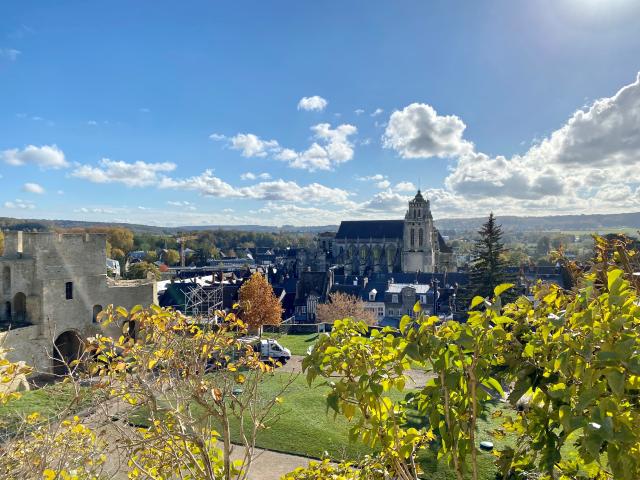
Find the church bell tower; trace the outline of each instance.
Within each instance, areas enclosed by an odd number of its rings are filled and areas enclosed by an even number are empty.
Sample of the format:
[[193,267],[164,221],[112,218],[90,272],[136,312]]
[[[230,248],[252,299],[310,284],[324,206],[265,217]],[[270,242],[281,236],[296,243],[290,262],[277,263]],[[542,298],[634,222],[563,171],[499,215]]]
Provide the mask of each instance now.
[[424,199],[419,189],[417,194],[409,203],[409,207],[405,216],[404,223],[402,263],[402,272],[434,272],[434,266],[436,262],[436,253],[434,249],[433,238],[434,226],[429,201]]

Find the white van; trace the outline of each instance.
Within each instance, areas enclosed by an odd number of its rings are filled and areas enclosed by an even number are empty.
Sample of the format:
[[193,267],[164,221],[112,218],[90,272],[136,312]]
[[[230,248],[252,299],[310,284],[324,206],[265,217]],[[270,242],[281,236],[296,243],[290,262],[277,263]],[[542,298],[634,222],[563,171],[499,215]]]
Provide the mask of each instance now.
[[289,349],[282,346],[275,339],[267,338],[261,339],[257,337],[243,337],[238,341],[252,345],[254,351],[260,353],[260,360],[265,361],[271,359],[285,364],[291,357],[291,353]]

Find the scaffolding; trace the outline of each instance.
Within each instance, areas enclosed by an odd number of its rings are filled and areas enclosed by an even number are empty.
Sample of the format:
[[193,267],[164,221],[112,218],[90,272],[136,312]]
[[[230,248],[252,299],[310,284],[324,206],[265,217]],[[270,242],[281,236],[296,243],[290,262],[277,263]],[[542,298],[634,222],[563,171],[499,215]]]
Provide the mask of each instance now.
[[222,310],[223,302],[223,284],[215,284],[213,285],[201,285],[191,286],[185,293],[185,304],[184,313],[188,316],[206,319],[209,321],[216,321],[216,311]]

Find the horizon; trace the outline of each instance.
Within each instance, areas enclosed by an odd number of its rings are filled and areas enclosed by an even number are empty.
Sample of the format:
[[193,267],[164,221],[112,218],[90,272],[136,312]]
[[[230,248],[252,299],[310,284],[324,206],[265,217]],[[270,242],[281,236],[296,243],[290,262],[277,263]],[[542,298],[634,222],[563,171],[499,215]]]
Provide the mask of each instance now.
[[[11,217],[4,217],[0,216],[0,219],[5,218],[12,220],[39,222],[37,221],[56,222],[79,222],[109,225],[136,226],[147,227],[161,229],[163,228],[179,230],[182,228],[193,229],[195,230],[200,228],[204,229],[217,228],[232,229],[235,227],[256,227],[262,229],[272,228],[276,229],[291,228],[309,229],[331,227],[339,227],[341,221],[358,221],[358,219],[353,219],[345,218],[336,223],[300,225],[292,224],[246,224],[242,223],[234,224],[203,224],[199,225],[185,224],[160,224],[142,223],[116,222],[92,220],[80,220],[60,218]],[[500,225],[500,218],[517,219],[524,218],[547,219],[547,220],[562,217],[577,217],[586,216],[590,217],[599,216],[607,217],[611,215],[640,215],[640,211],[635,211],[631,212],[601,213],[586,213],[539,215],[493,215]],[[434,217],[434,222],[461,221],[477,221],[482,222],[486,220],[488,216],[450,217]],[[612,228],[637,228],[627,225],[620,225]],[[365,219],[368,220],[375,221],[375,219]]]
[[0,205],[0,217],[136,224],[152,226],[335,226],[342,220],[399,219],[418,188],[430,199],[435,220],[484,218],[488,215],[529,217],[640,212],[640,93],[640,38],[635,31],[640,5],[627,0],[606,2],[565,0],[518,4],[504,0],[463,3],[463,7],[444,2],[389,4],[383,1],[315,4],[286,1],[276,5],[253,1],[227,5],[198,0],[186,7],[165,1],[113,1],[108,6],[71,1],[29,5],[15,3],[0,6]]

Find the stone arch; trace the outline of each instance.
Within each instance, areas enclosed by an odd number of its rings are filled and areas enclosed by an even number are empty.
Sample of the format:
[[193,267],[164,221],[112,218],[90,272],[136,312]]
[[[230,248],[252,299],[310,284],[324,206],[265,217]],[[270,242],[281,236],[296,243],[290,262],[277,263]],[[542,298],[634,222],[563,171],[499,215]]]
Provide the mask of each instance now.
[[11,290],[11,271],[9,266],[4,266],[2,272],[2,292],[5,294],[9,294]]
[[12,305],[10,301],[6,301],[8,302],[5,302],[4,315],[5,320],[7,321],[11,321],[12,317]]
[[23,292],[19,292],[14,295],[12,306],[12,319],[19,323],[27,321],[27,300],[26,296]]
[[98,323],[98,315],[102,312],[103,308],[101,305],[94,305],[92,311],[92,323]]
[[[53,354],[53,373],[56,375],[64,375],[69,373],[69,364],[75,360],[79,359],[84,351],[84,343],[78,333],[72,330],[68,330],[58,336],[54,343]],[[72,365],[70,369],[74,369]]]

